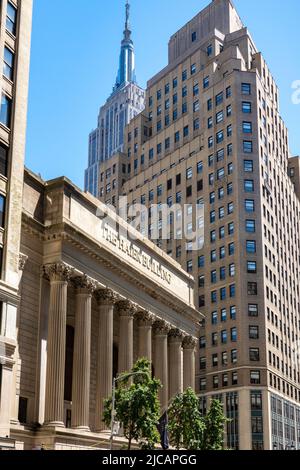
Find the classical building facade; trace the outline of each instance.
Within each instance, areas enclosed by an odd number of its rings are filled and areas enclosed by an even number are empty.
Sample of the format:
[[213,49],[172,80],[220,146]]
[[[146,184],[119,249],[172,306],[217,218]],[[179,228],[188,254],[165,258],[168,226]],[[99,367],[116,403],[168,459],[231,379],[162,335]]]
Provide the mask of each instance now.
[[[146,357],[152,361],[154,375],[161,380],[163,386],[159,396],[163,413],[172,397],[189,386],[195,388],[195,350],[198,340],[201,315],[194,307],[194,279],[175,262],[153,244],[136,232],[98,200],[82,192],[64,177],[46,183],[26,169],[24,182],[20,261],[19,268],[19,293],[20,299],[17,318],[17,342],[11,361],[13,379],[9,385],[2,380],[1,405],[8,407],[9,425],[6,432],[17,449],[45,448],[50,449],[69,449],[108,448],[109,432],[103,424],[103,400],[111,395],[113,378],[119,373],[130,370],[137,358]],[[124,444],[122,438],[116,438],[116,446]]]
[[[205,207],[203,217],[193,221],[193,229],[204,227],[197,250],[193,250],[172,224],[170,237],[166,240],[158,239],[156,243],[196,278],[196,304],[207,316],[201,332],[197,365],[197,385],[204,412],[212,395],[219,397],[229,418],[226,440],[228,447],[240,449],[264,449],[300,447],[300,394],[299,349],[300,308],[299,289],[300,246],[299,235],[300,206],[299,201],[299,159],[290,155],[287,129],[280,115],[278,87],[262,55],[258,50],[247,28],[242,22],[231,0],[213,0],[210,4],[169,39],[169,64],[147,83],[145,111],[131,121],[125,132],[125,154],[130,157],[126,162],[117,157],[102,167],[99,192],[103,201],[117,206],[120,195],[127,195],[129,205],[133,203],[168,205],[171,209],[174,204]],[[144,234],[151,236],[153,225],[150,218],[149,233]]]
[[89,145],[88,168],[85,173],[85,189],[98,198],[99,178],[103,162],[107,161],[115,154],[124,150],[124,130],[126,125],[138,114],[144,109],[144,105],[145,91],[137,85],[135,71],[135,59],[133,42],[131,38],[130,17],[130,6],[128,0],[126,3],[126,17],[124,35],[121,45],[118,74],[113,91],[104,106],[101,107],[98,119],[98,124],[96,129],[92,131],[89,137]]
[[[1,95],[0,118],[0,398],[0,447],[2,443],[2,439],[9,435],[10,423],[10,413],[11,399],[4,391],[12,388],[14,356],[17,346],[17,311],[19,303],[19,256],[21,229],[22,197],[27,106],[31,28],[32,0],[2,0],[0,7],[0,52],[1,68],[0,85]],[[6,445],[10,445],[9,440],[5,440]]]

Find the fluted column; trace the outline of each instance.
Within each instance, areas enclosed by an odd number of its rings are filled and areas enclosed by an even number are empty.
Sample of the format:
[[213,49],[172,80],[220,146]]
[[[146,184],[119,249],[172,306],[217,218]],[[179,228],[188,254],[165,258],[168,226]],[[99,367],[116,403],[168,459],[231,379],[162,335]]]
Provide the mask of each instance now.
[[155,377],[161,381],[162,387],[159,392],[159,399],[161,404],[161,408],[162,412],[166,411],[168,407],[168,334],[170,330],[170,325],[166,322],[162,320],[157,320],[154,325],[155,337],[155,354],[154,367]]
[[72,413],[71,424],[73,428],[85,431],[89,431],[89,412],[90,390],[90,377],[91,343],[91,310],[92,294],[95,287],[94,283],[86,275],[73,280],[76,291],[75,332],[74,344],[73,367],[72,398]]
[[110,397],[112,393],[113,371],[113,331],[114,305],[116,301],[116,296],[111,290],[106,289],[97,291],[96,295],[99,307],[99,322],[98,345],[97,368],[97,386],[96,401],[95,424],[95,430],[99,432],[102,431],[106,428],[103,422],[104,400]]
[[120,318],[119,340],[118,363],[118,372],[120,373],[132,370],[133,364],[133,322],[135,311],[133,304],[129,301],[125,300],[118,302],[117,307],[119,312]]
[[178,329],[173,329],[170,333],[169,347],[170,361],[169,359],[170,373],[170,378],[169,383],[170,387],[169,394],[169,399],[171,399],[178,394],[182,392],[182,346],[183,336],[182,332]]
[[184,390],[191,387],[195,391],[195,350],[197,342],[196,338],[190,336],[186,336],[183,341],[183,386]]
[[67,297],[68,282],[72,272],[71,268],[61,263],[44,266],[44,274],[50,281],[50,299],[48,321],[47,365],[46,380],[45,415],[45,424],[60,427],[64,427],[64,387],[65,365],[66,335]]
[[138,327],[139,345],[138,354],[139,358],[147,358],[152,363],[152,328],[154,321],[154,316],[147,311],[139,311],[137,315],[138,321]]

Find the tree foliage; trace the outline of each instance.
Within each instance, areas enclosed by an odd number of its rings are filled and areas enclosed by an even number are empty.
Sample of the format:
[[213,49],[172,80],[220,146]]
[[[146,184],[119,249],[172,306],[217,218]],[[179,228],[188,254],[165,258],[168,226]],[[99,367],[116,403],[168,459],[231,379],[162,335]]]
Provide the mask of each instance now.
[[[160,406],[158,398],[158,392],[161,386],[160,381],[151,377],[151,365],[149,360],[145,359],[139,359],[134,366],[130,373],[121,374],[118,379],[118,387],[115,394],[115,419],[120,422],[123,427],[125,437],[128,439],[128,449],[130,451],[133,439],[139,443],[140,448],[147,449],[153,449],[160,440],[159,434],[157,430],[157,426],[160,416]],[[112,404],[112,398],[105,400],[104,415],[104,421],[106,425],[110,427],[111,422]],[[134,376],[129,374],[135,374]]]
[[178,450],[182,448],[189,450],[222,450],[224,442],[224,426],[228,419],[224,415],[222,405],[219,400],[212,400],[210,408],[206,416],[202,418],[199,408],[199,400],[193,389],[187,389],[184,393],[176,396],[173,401],[169,409],[169,423],[168,427],[171,444]]
[[203,437],[204,427],[204,423],[199,410],[199,402],[198,398],[193,390],[189,388],[182,394],[176,396],[173,401],[169,409],[169,423],[168,427],[171,443],[178,451],[181,447],[190,450],[200,450]]

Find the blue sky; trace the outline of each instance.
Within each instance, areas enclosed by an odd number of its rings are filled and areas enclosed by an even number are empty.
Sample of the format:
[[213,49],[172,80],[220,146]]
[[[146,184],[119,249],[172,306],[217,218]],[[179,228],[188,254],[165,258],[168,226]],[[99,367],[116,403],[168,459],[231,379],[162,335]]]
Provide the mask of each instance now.
[[[110,93],[116,78],[120,45],[124,21],[124,0],[34,0],[32,43],[26,165],[45,179],[66,175],[79,186],[83,187],[83,177],[87,162],[88,134],[96,126],[98,111]],[[280,89],[281,113],[290,131],[291,152],[300,155],[300,105],[292,104],[292,82],[300,79],[299,32],[300,0],[288,0],[284,3],[280,0],[235,0],[235,4],[242,19],[249,29],[259,50],[263,53]],[[147,80],[167,64],[167,45],[170,36],[210,2],[208,0],[131,0],[133,38],[136,50],[136,65],[138,82],[142,86],[146,85]]]

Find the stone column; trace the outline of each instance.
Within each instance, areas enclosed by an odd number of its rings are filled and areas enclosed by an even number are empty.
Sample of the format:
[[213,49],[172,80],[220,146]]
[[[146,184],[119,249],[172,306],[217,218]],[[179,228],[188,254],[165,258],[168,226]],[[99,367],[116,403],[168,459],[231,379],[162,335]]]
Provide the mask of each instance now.
[[154,316],[147,311],[139,311],[137,315],[138,320],[139,344],[138,354],[139,358],[147,358],[152,363],[152,328],[154,321]]
[[95,424],[95,430],[98,432],[102,431],[106,428],[103,422],[104,400],[108,398],[112,395],[113,369],[113,331],[114,307],[117,297],[113,292],[107,289],[97,291],[96,295],[99,307],[98,353],[97,362],[97,388],[96,401]]
[[89,431],[89,412],[90,390],[90,371],[91,349],[91,308],[92,296],[95,286],[92,280],[86,276],[82,276],[73,280],[76,291],[75,332],[74,344],[73,367],[72,396],[72,409],[71,422],[72,428],[78,429],[84,431]]
[[154,325],[155,337],[155,352],[154,369],[155,377],[161,381],[162,387],[159,392],[159,399],[161,404],[161,408],[162,412],[166,411],[168,407],[168,334],[170,330],[170,325],[166,322],[162,320],[157,320]]
[[66,335],[67,301],[67,296],[68,282],[72,271],[71,268],[61,263],[44,266],[44,272],[50,281],[50,298],[48,320],[47,366],[46,380],[45,417],[45,424],[57,427],[64,427],[64,387],[65,365]]
[[170,401],[174,396],[182,392],[182,346],[183,336],[182,332],[178,329],[173,329],[170,333],[169,349],[170,359],[169,358],[170,375],[169,386],[170,384],[169,397]]
[[195,350],[197,342],[196,338],[190,336],[186,336],[183,341],[183,386],[184,392],[188,388],[195,390]]
[[133,364],[133,322],[135,311],[133,304],[129,301],[125,300],[118,302],[117,306],[119,313],[120,317],[119,340],[118,363],[118,372],[120,373],[132,370]]

